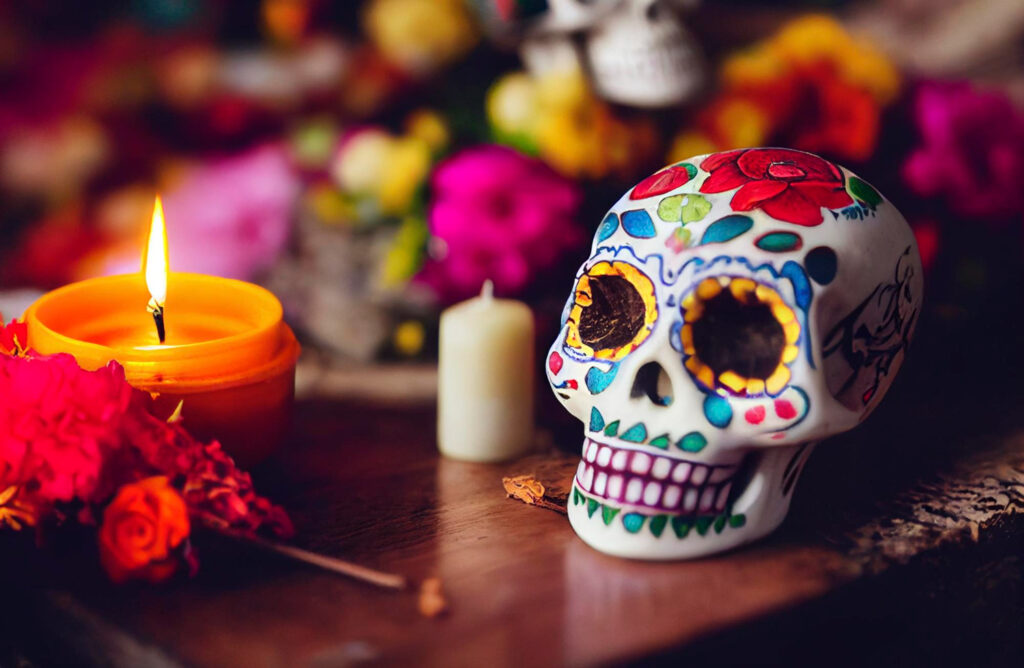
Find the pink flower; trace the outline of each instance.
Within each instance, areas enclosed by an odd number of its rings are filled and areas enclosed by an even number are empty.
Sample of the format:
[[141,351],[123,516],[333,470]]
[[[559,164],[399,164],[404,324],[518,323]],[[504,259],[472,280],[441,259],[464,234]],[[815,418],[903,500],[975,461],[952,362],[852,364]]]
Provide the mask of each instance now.
[[421,274],[421,280],[434,288],[443,301],[454,301],[477,294],[485,280],[492,279],[497,293],[511,295],[522,292],[539,271],[552,267],[564,252],[580,242],[582,234],[575,220],[581,196],[576,186],[540,162],[505,147],[486,145],[463,150],[436,168],[432,181],[433,196],[427,215],[432,236],[444,249],[443,256],[428,263]]
[[133,390],[125,381],[123,370],[116,362],[94,372],[81,370],[71,355],[62,354],[44,358],[0,355],[0,487],[23,485],[46,504],[77,499],[91,500],[99,484],[102,465],[109,453],[121,445],[121,436],[116,427],[131,404]]
[[122,368],[116,361],[94,372],[81,369],[71,355],[36,356],[30,353],[25,356],[0,355],[0,491],[15,485],[24,490],[24,501],[41,507],[76,500],[89,504],[102,503],[124,485],[155,475],[165,475],[179,484],[190,515],[206,526],[254,533],[262,528],[287,537],[294,531],[285,511],[255,493],[250,476],[238,468],[217,442],[205,443],[196,440],[179,424],[169,424],[148,412],[148,395],[129,386]]
[[920,86],[915,99],[915,117],[923,143],[911,154],[903,166],[903,176],[911,188],[920,195],[941,198],[957,215],[999,223],[1021,214],[1024,204],[1024,114],[1007,96],[999,92],[978,90],[967,83],[930,83]]
[[238,278],[250,278],[271,266],[286,243],[294,204],[299,193],[300,184],[283,147],[270,145],[256,148],[240,155],[205,165],[194,172],[177,188],[167,193],[164,199],[172,269],[179,271],[189,271]]
[[[285,246],[289,234],[294,206],[299,195],[301,183],[284,147],[275,144],[255,148],[243,153],[204,164],[187,173],[183,180],[162,197],[166,216],[171,270],[200,273],[250,280],[270,268]],[[138,252],[116,257],[104,265],[103,272],[109,274],[138,272],[139,268]]]

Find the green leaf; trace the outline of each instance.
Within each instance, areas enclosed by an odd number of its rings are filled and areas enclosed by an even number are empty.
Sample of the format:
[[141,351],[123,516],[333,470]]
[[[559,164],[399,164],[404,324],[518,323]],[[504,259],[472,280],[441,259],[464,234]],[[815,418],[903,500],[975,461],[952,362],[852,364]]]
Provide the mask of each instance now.
[[668,519],[668,515],[657,515],[659,516],[652,517],[649,526],[651,533],[656,537],[660,537],[667,523]]
[[681,217],[682,203],[685,195],[674,195],[662,199],[659,203],[657,213],[659,217],[666,222],[681,222]]
[[603,433],[608,436],[617,436],[620,423],[618,419],[607,425]]
[[715,519],[714,524],[714,528],[716,533],[721,533],[725,527],[727,519],[725,515],[720,515]]
[[620,508],[614,508],[606,505],[602,507],[602,519],[606,525],[610,525],[616,515],[620,512]]
[[711,203],[701,195],[691,194],[687,195],[686,202],[683,204],[681,212],[681,222],[685,224],[702,220],[710,211],[712,207]]
[[881,195],[870,184],[855,176],[851,176],[849,180],[848,189],[852,195],[872,209],[878,206],[883,201]]
[[710,527],[714,517],[706,516],[697,517],[695,523],[696,529],[701,536],[705,535]]
[[694,431],[683,436],[676,444],[678,448],[688,452],[700,452],[707,444],[707,440],[701,433]]
[[680,222],[684,224],[701,220],[710,212],[712,204],[704,197],[696,194],[687,194],[683,195],[675,195],[664,198],[659,202],[657,213],[662,220],[668,222]]
[[638,423],[631,427],[620,436],[621,440],[636,443],[643,443],[647,437],[647,430],[643,423]]
[[672,518],[671,523],[672,527],[678,538],[686,538],[693,525],[688,518],[680,516],[676,516]]
[[573,490],[573,499],[574,505],[578,505],[583,502],[584,498],[583,494],[579,490],[578,488],[574,487]]
[[596,499],[587,498],[587,507],[588,517],[593,517],[594,514],[601,505]]
[[745,525],[746,519],[744,514],[739,514],[733,515],[729,518],[729,523],[731,527],[737,528],[741,527]]
[[649,445],[663,449],[667,449],[670,443],[669,439],[668,434],[664,434],[660,436],[653,439],[649,442]]

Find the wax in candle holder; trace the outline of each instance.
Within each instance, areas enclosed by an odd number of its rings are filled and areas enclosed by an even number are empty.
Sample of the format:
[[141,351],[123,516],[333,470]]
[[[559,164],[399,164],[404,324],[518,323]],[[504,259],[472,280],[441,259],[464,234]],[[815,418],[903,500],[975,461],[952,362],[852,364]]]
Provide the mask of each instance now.
[[42,296],[25,314],[29,346],[41,354],[71,353],[83,368],[96,369],[115,359],[124,366],[127,381],[137,388],[155,395],[157,415],[169,415],[182,400],[184,423],[191,433],[202,439],[217,438],[241,465],[250,465],[265,457],[284,440],[294,394],[294,369],[300,348],[290,328],[283,322],[280,300],[262,287],[236,280],[192,274],[170,273],[165,310],[166,343],[160,344],[151,313],[145,309],[151,295],[141,274],[96,278],[66,286]]

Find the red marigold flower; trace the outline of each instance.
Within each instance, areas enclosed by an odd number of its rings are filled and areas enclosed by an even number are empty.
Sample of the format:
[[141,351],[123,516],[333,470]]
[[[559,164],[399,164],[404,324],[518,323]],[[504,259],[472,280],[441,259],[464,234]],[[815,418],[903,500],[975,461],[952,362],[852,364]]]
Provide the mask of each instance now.
[[178,569],[179,561],[173,553],[189,535],[191,529],[185,502],[164,476],[156,476],[123,486],[105,510],[99,538],[101,562],[114,583],[136,578],[159,582],[167,579]]
[[840,209],[853,203],[851,196],[846,192],[842,172],[834,165],[817,156],[787,149],[743,149],[711,155],[701,163],[701,168],[711,173],[699,188],[702,193],[719,193],[738,188],[731,201],[733,209],[746,212],[758,208],[774,218],[804,226],[815,226],[823,223],[821,208]]
[[875,150],[880,124],[881,108],[871,93],[860,86],[846,82],[827,67],[820,66],[808,68],[800,75],[801,104],[796,106],[786,124],[789,129],[789,140],[785,143],[801,150],[826,153],[847,159],[861,161],[868,159]]

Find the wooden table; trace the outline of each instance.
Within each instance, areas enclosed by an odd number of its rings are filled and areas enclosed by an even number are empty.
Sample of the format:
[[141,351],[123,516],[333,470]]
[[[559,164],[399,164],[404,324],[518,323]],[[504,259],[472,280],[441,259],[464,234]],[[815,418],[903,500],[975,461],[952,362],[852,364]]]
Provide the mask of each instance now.
[[196,579],[162,587],[114,587],[102,580],[89,542],[70,554],[56,547],[39,551],[8,535],[2,545],[3,629],[0,633],[0,664],[25,659],[38,664],[316,666],[373,662],[424,665],[584,665],[646,658],[709,663],[914,664],[962,660],[971,665],[1016,665],[1024,655],[1021,624],[1024,485],[1024,433],[1019,396],[977,397],[989,420],[986,433],[942,416],[974,409],[950,398],[921,397],[913,384],[901,385],[866,426],[821,446],[806,468],[789,518],[777,533],[759,544],[718,557],[684,563],[640,563],[605,557],[578,541],[563,515],[505,498],[501,480],[506,474],[533,473],[554,482],[575,457],[569,453],[496,467],[441,460],[435,455],[433,406],[364,405],[320,399],[300,402],[295,437],[286,452],[256,473],[264,491],[285,505],[298,523],[300,546],[420,580],[440,577],[451,612],[433,620],[417,612],[417,593],[384,591],[209,536],[200,539],[202,570]]

